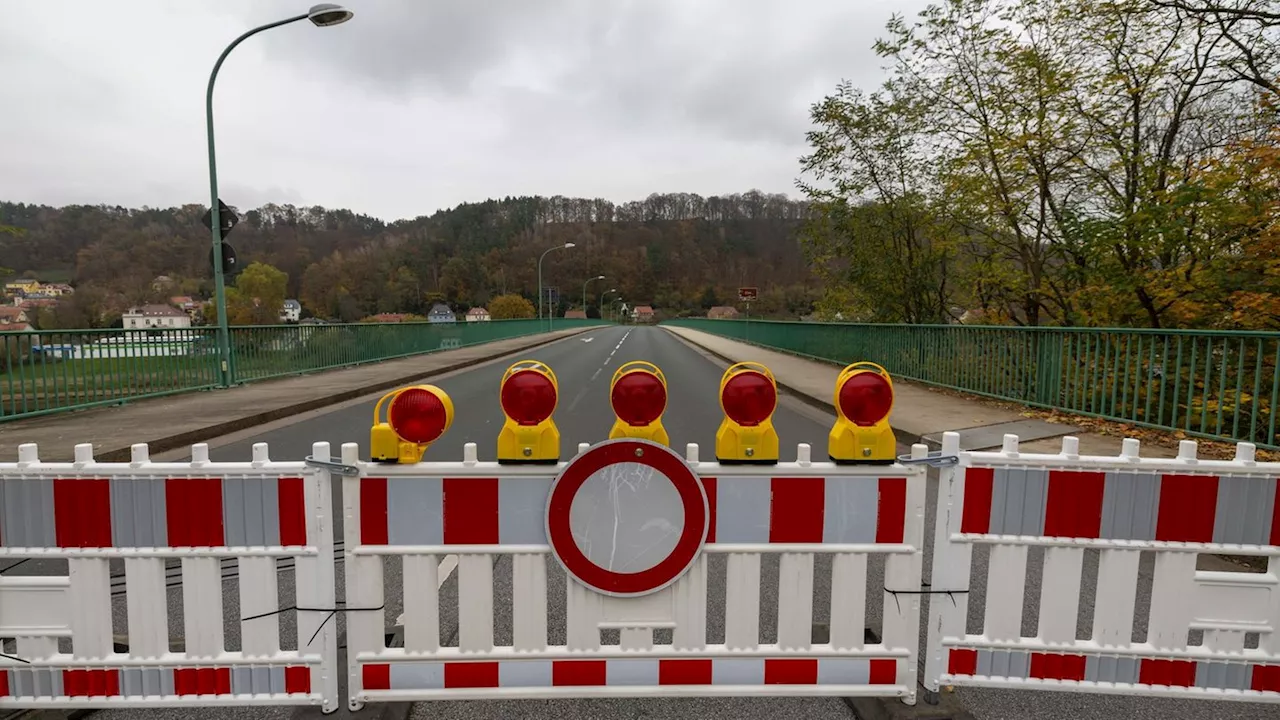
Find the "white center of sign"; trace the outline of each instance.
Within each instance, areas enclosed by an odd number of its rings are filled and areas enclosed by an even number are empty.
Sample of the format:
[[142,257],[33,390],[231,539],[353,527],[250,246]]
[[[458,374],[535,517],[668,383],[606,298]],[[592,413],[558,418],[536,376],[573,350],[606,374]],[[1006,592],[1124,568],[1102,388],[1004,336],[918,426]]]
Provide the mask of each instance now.
[[570,506],[570,526],[575,543],[590,562],[600,567],[618,573],[637,573],[656,566],[670,555],[675,548],[684,527],[684,508],[679,493],[667,477],[650,467],[639,463],[624,462],[607,466],[590,475],[577,491]]

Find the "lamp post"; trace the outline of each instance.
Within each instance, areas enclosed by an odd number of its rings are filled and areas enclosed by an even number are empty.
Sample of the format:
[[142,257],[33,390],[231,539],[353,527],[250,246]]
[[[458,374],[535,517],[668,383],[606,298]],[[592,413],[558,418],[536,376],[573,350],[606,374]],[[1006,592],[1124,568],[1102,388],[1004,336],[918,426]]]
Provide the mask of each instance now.
[[605,295],[617,292],[617,288],[613,288],[608,290],[601,293],[598,305],[600,312],[601,319],[603,320],[605,316],[603,302]]
[[[624,304],[625,302],[623,298],[619,297],[615,298],[611,301],[611,311],[613,310],[613,306],[615,303],[620,304]],[[620,322],[623,320],[619,307],[617,317]]]
[[584,316],[586,314],[587,306],[586,301],[587,297],[586,292],[589,283],[598,280],[605,279],[605,276],[599,275],[586,281],[583,287],[582,300]]
[[221,219],[218,192],[214,132],[213,105],[213,93],[218,72],[229,53],[247,38],[264,31],[303,20],[308,20],[318,27],[327,27],[342,24],[353,17],[352,12],[338,5],[328,3],[316,4],[306,13],[259,26],[241,35],[228,45],[218,58],[211,72],[207,88],[206,107],[207,138],[211,200],[212,252],[215,287],[215,305],[218,318],[218,329],[217,334],[220,359],[220,373],[221,385],[225,387],[231,384],[229,325],[227,315],[223,266]]
[[[571,242],[567,242],[560,246],[552,247],[542,253],[537,264],[538,286],[538,316],[540,321],[542,318],[543,302],[542,275],[541,267],[543,258],[549,253],[555,250],[575,248],[575,244]],[[549,320],[547,328],[549,332],[553,321],[549,317],[553,314],[548,311],[548,316]]]

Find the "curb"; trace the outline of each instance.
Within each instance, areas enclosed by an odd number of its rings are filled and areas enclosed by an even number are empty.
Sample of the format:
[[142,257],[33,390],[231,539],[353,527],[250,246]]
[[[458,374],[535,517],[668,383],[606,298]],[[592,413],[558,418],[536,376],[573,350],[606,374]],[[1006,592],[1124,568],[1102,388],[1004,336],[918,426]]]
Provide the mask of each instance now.
[[[777,386],[791,396],[817,409],[834,414],[836,410],[832,403],[818,398],[799,390],[775,377]],[[927,442],[921,435],[904,430],[891,424],[892,429],[898,442],[909,445],[923,443],[930,446],[930,450],[938,450],[937,444]],[[678,340],[702,350],[726,362],[733,364],[740,361],[709,348],[696,341],[674,332],[666,328],[662,328]],[[726,339],[775,352],[786,352],[771,348],[765,348],[756,344],[730,338]],[[817,359],[796,355],[796,357],[818,362]]]
[[[226,421],[199,429],[162,437],[147,441],[151,453],[159,453],[183,447],[212,437],[216,437],[360,397],[371,393],[466,368],[481,362],[517,354],[586,332],[596,328],[587,326],[572,333],[549,339],[543,339],[525,346],[492,355],[482,360],[472,359],[365,385],[282,407],[274,408],[250,415]],[[115,462],[130,461],[132,448],[126,447],[95,452],[95,460],[99,462]]]

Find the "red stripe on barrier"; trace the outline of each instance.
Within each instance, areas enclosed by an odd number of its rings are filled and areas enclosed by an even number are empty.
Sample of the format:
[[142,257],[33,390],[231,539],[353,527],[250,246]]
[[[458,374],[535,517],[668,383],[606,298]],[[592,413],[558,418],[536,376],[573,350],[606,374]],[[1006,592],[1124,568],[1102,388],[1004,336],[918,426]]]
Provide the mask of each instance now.
[[808,685],[817,683],[818,659],[796,659],[764,659],[764,684],[783,685]]
[[67,669],[62,671],[64,694],[70,697],[90,697],[113,696],[119,694],[118,681],[115,670],[91,669]]
[[973,676],[977,675],[978,654],[976,650],[970,649],[950,649],[948,657],[948,673],[952,675],[963,676]]
[[1161,484],[1155,540],[1160,541],[1196,542],[1212,543],[1218,490],[1218,478],[1210,476],[1164,475]]
[[1086,672],[1086,657],[1082,655],[1042,653],[1031,653],[1029,675],[1033,678],[1044,679],[1084,681]]
[[965,472],[965,490],[960,532],[965,533],[984,534],[989,532],[993,490],[994,468],[967,468]]
[[1139,683],[1143,684],[1173,687],[1191,687],[1195,685],[1196,665],[1195,661],[1155,659],[1145,658],[1140,661]]
[[772,478],[771,483],[771,505],[769,543],[822,543],[823,527],[825,484],[823,478]]
[[869,661],[869,683],[873,685],[892,685],[897,683],[897,667],[898,661],[890,659],[873,659]]
[[1106,476],[1104,472],[1049,471],[1044,534],[1049,537],[1098,538],[1100,533]]
[[223,506],[221,479],[215,478],[170,478],[165,481],[167,526],[169,545],[173,547],[216,547],[224,545]]
[[310,668],[303,666],[289,666],[284,668],[285,692],[288,694],[308,694],[311,690],[311,673]]
[[552,686],[606,686],[607,670],[606,660],[567,660],[552,662]]
[[229,668],[178,668],[173,670],[175,694],[180,695],[231,695],[231,673]]
[[1269,540],[1269,544],[1273,545],[1280,545],[1280,478],[1276,478],[1275,500],[1273,506],[1273,514],[1271,520],[1271,527]]
[[499,663],[495,661],[488,662],[447,662],[444,666],[444,685],[445,689],[456,688],[495,688],[499,686]]
[[1280,666],[1256,665],[1252,665],[1252,674],[1251,689],[1255,691],[1264,692],[1280,692]]
[[717,486],[715,477],[699,477],[707,497],[709,509],[709,523],[705,543],[714,543],[716,540],[716,529],[717,515],[716,494]]
[[278,504],[280,544],[284,546],[303,546],[307,544],[304,490],[303,478],[279,478],[278,483]]
[[111,521],[110,484],[108,479],[55,479],[53,483],[55,532],[57,546],[62,548],[84,547],[113,547]]
[[659,660],[659,685],[707,685],[712,684],[713,672],[713,661],[709,659],[673,659],[669,660]]
[[907,482],[905,478],[880,478],[879,485],[876,536],[876,543],[902,543],[904,539],[904,529],[906,506],[906,496]]
[[1267,692],[1280,692],[1280,666],[1254,665],[1252,669],[1252,674],[1251,689],[1256,691]]
[[8,675],[7,671],[0,672],[0,697],[9,697],[10,695],[8,680]]
[[497,544],[499,540],[499,483],[497,478],[468,479],[444,478],[443,483],[443,543],[447,545],[456,544]]
[[390,665],[386,664],[366,664],[362,666],[362,685],[365,690],[386,690],[390,689]]
[[64,694],[70,697],[82,697],[88,695],[87,688],[87,670],[63,670],[62,674]]
[[[387,510],[387,478],[370,478],[360,479],[360,517],[361,545],[388,545]],[[367,665],[364,667],[380,667]]]

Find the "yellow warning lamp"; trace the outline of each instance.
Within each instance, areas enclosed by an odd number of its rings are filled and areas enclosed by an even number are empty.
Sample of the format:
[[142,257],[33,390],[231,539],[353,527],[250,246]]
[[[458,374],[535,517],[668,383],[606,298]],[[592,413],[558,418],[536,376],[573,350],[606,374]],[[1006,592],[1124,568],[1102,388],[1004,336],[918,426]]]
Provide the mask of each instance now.
[[720,382],[720,404],[725,416],[716,435],[716,457],[721,464],[777,464],[779,457],[779,440],[771,419],[777,405],[777,383],[770,370],[761,363],[745,362],[733,365],[726,370]]
[[888,420],[894,401],[891,377],[883,367],[870,362],[857,362],[843,369],[837,379],[834,396],[837,420],[829,436],[829,458],[839,464],[890,464],[895,461],[896,441]]
[[498,462],[505,464],[556,464],[560,459],[560,435],[552,417],[558,401],[558,382],[552,369],[541,361],[525,360],[514,364],[507,369],[501,381],[500,402],[506,419],[498,438],[497,447]]
[[[427,447],[445,433],[451,425],[454,413],[452,401],[442,389],[431,385],[421,385],[398,389],[383,396],[375,406],[370,446],[372,459],[376,462],[410,464],[419,463]],[[389,404],[385,422],[379,420],[384,405]]]
[[609,439],[628,438],[648,440],[669,446],[669,437],[660,420],[667,403],[667,385],[662,371],[655,365],[646,361],[631,361],[619,367],[611,380],[610,393],[611,406],[617,418],[609,434]]

